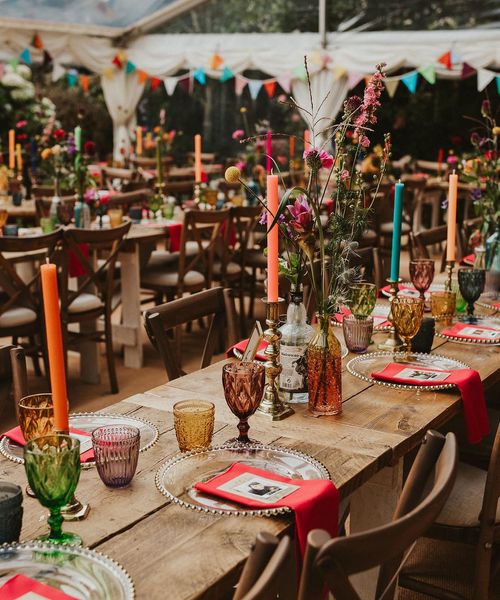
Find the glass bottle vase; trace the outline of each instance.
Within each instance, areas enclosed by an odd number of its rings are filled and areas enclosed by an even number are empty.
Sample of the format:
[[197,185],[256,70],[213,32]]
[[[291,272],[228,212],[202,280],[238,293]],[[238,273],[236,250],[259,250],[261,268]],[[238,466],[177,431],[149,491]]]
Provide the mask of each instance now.
[[307,351],[308,384],[309,402],[309,411],[316,416],[326,415],[336,415],[342,413],[341,374],[342,370],[341,359],[341,348],[340,343],[334,334],[330,316],[319,314],[316,333],[309,343]]

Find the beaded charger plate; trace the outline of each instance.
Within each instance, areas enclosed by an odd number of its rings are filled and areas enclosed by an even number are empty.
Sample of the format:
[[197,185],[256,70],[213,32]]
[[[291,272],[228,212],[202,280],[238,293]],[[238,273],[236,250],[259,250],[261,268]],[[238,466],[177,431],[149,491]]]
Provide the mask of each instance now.
[[446,370],[451,371],[470,367],[464,363],[441,355],[420,353],[411,353],[409,361],[405,360],[407,354],[403,352],[394,353],[390,352],[375,352],[361,355],[353,359],[347,363],[347,369],[349,373],[367,382],[395,389],[434,391],[455,388],[454,384],[417,385],[403,384],[379,380],[372,377],[371,373],[375,371],[380,372],[391,362],[399,363],[408,367],[416,369],[421,368]]
[[[480,296],[479,300],[474,303],[478,306],[497,312],[500,310],[500,296],[496,294],[487,292]],[[496,304],[499,306],[494,306]]]
[[175,503],[193,510],[212,514],[248,516],[269,516],[291,513],[291,509],[285,507],[261,509],[247,509],[236,503],[199,492],[193,487],[196,483],[206,481],[224,472],[233,464],[237,462],[274,473],[284,477],[307,480],[316,479],[331,479],[328,470],[317,460],[303,453],[285,448],[274,446],[255,444],[219,446],[204,450],[178,454],[163,464],[156,474],[155,482],[159,491]]
[[[435,335],[443,339],[457,343],[471,345],[479,345],[496,346],[500,345],[500,338],[492,339],[479,339],[471,337],[461,337],[444,334],[443,331],[450,328],[457,323],[462,322],[459,320],[454,320],[451,325],[446,325],[436,322],[436,328]],[[462,323],[472,328],[477,327],[493,328],[500,331],[500,317],[475,316],[476,322],[471,324]]]
[[[69,419],[70,427],[76,429],[90,433],[97,428],[108,425],[127,425],[137,427],[140,431],[140,452],[144,452],[153,446],[156,442],[159,436],[159,432],[156,426],[146,420],[126,415],[89,412],[83,412],[70,414]],[[23,453],[23,447],[13,442],[5,436],[0,440],[0,453],[8,459],[19,464],[24,464]],[[95,461],[89,461],[81,464],[81,468],[86,469],[95,466]]]
[[[420,298],[420,292],[414,287],[413,283],[409,282],[400,282],[399,287],[398,296],[411,297]],[[434,291],[443,291],[445,288],[445,284],[433,283],[425,293],[425,297],[427,301],[430,299],[430,293]],[[380,289],[381,294],[386,297],[390,297],[390,291],[389,293],[390,286],[386,286]],[[400,289],[405,288],[407,289]]]
[[14,575],[21,574],[61,591],[73,597],[83,600],[133,600],[135,596],[134,584],[126,571],[116,562],[103,554],[86,548],[33,541],[19,544],[15,543],[0,545],[0,588]]
[[[377,303],[372,311],[371,315],[374,319],[374,326],[373,328],[374,332],[385,332],[390,330],[390,324],[384,325],[382,323],[387,320],[390,310],[390,306],[387,304],[381,304]],[[342,328],[342,323],[338,321],[335,318],[331,320],[334,327]],[[381,320],[384,319],[379,325],[375,324],[376,317]],[[346,350],[346,356],[348,353],[348,351],[345,347],[341,341],[342,351]],[[342,358],[345,358],[344,354],[342,354]]]

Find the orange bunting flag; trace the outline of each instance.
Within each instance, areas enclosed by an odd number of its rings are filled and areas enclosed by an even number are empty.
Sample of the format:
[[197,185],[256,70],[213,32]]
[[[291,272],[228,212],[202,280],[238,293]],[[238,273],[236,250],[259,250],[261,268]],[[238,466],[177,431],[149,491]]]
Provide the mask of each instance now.
[[118,69],[122,69],[123,65],[118,55],[115,55],[115,56],[112,61],[112,62]]
[[217,53],[216,53],[211,57],[210,64],[210,68],[214,70],[217,70],[223,63],[224,62],[222,57]]
[[443,64],[447,69],[451,69],[452,67],[452,58],[451,51],[448,51],[442,55],[437,59],[439,63]]
[[137,70],[137,72],[138,80],[140,84],[144,84],[149,78],[149,76],[145,71],[141,70]]
[[275,80],[264,83],[264,87],[267,94],[270,99],[274,96],[276,86],[276,82]]
[[90,79],[89,75],[84,75],[84,74],[79,76],[80,84],[84,92],[86,93],[89,91],[89,87]]
[[162,80],[158,78],[154,77],[151,77],[151,90],[154,91],[157,89],[162,82]]
[[42,50],[44,47],[43,43],[39,35],[36,33],[33,38],[32,45],[33,47],[37,49]]

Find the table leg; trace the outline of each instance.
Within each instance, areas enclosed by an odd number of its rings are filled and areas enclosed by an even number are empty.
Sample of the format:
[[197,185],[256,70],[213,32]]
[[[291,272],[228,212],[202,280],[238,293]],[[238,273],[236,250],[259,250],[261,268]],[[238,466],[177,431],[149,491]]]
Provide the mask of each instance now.
[[[391,521],[402,489],[402,459],[396,466],[382,469],[371,479],[352,494],[350,514],[348,525],[349,534],[368,530]],[[362,599],[371,599],[375,597],[377,578],[379,569],[375,568],[351,577],[351,582]]]

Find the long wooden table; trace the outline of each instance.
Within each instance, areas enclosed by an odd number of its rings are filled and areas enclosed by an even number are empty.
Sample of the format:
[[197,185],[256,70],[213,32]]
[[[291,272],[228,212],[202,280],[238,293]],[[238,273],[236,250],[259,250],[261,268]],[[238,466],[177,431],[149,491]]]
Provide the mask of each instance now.
[[[235,435],[237,421],[225,404],[221,383],[221,362],[207,368],[148,391],[134,395],[106,410],[146,418],[159,426],[160,438],[155,447],[140,455],[137,473],[129,489],[111,490],[103,485],[94,469],[82,472],[77,494],[80,499],[91,504],[90,516],[84,522],[64,524],[66,528],[81,534],[86,544],[113,557],[126,568],[135,581],[138,600],[207,598],[220,600],[229,596],[257,532],[264,530],[279,534],[289,530],[291,522],[288,518],[221,517],[198,513],[168,502],[155,488],[154,476],[161,463],[178,451],[173,425],[172,408],[175,401],[193,398],[210,400],[216,404],[216,424],[213,442],[218,445]],[[251,436],[265,443],[273,443],[307,452],[325,464],[343,499],[351,497],[350,531],[355,531],[389,520],[401,487],[403,457],[420,443],[427,429],[441,427],[462,410],[458,392],[423,392],[399,391],[366,383],[346,372],[344,359],[343,386],[343,412],[340,416],[315,418],[303,407],[298,407],[294,415],[281,422],[272,422],[259,415],[250,418]],[[436,338],[435,350],[440,354],[459,359],[478,370],[487,387],[500,379],[500,347],[459,345]],[[33,499],[25,497],[22,539],[31,539],[47,530],[46,511]],[[4,459],[0,459],[0,479],[26,484],[23,468]],[[369,572],[355,584],[366,591],[373,583],[373,577]]]

